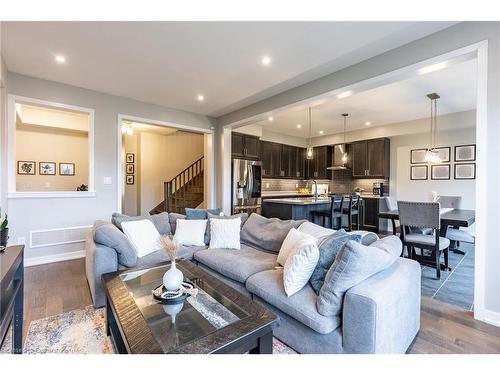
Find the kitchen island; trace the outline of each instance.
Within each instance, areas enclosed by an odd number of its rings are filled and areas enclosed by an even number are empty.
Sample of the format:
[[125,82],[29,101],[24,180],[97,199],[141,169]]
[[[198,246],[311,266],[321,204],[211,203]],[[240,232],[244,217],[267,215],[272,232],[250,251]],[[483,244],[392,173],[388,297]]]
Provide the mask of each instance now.
[[325,198],[321,197],[316,198],[312,197],[300,197],[298,198],[278,198],[274,199],[272,198],[268,199],[264,198],[262,204],[262,214],[266,217],[276,217],[285,220],[293,219],[294,220],[300,220],[305,219],[313,222],[313,218],[311,214],[312,211],[323,210],[329,210],[331,205],[331,199],[326,197]]

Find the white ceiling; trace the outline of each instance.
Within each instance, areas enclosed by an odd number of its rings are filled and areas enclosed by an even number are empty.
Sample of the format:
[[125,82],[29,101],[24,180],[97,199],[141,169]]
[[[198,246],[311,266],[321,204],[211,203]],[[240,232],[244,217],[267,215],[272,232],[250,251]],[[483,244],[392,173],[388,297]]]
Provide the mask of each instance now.
[[[219,116],[338,70],[450,26],[455,22],[52,22],[4,22],[2,35],[4,59],[10,71],[161,105],[214,116]],[[65,55],[67,63],[59,66],[53,59],[56,54]],[[273,62],[268,66],[263,66],[260,61],[264,55],[269,55]],[[195,99],[200,93],[206,97],[203,103]]]
[[[430,113],[430,101],[425,95],[435,92],[442,96],[438,101],[438,115],[442,115],[457,112],[472,110],[476,108],[476,59],[452,65],[446,68],[373,89],[361,92],[342,99],[333,98],[322,104],[312,108],[312,137],[322,136],[319,132],[323,131],[324,135],[335,134],[343,132],[343,122],[342,113],[348,113],[347,132],[367,128],[366,122],[370,122],[371,127],[403,122],[428,117]],[[270,131],[308,139],[309,133],[308,108],[298,107],[293,109],[274,115],[272,123],[267,120],[255,123]],[[301,128],[297,129],[297,124],[302,124]]]

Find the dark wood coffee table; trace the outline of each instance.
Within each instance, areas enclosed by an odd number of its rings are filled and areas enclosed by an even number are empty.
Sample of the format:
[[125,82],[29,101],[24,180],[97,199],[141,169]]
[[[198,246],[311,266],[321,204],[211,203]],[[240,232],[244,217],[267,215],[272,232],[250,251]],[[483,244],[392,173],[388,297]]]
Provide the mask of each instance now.
[[200,354],[211,353],[243,353],[272,354],[273,328],[279,324],[279,317],[190,262],[185,260],[179,260],[176,265],[199,290],[197,297],[189,297],[182,305],[164,305],[152,298],[151,291],[161,283],[162,277],[168,267],[168,262],[153,267],[132,269],[103,275],[102,279],[106,293],[106,320],[107,332],[111,337],[117,353],[135,353],[139,354],[154,353]]

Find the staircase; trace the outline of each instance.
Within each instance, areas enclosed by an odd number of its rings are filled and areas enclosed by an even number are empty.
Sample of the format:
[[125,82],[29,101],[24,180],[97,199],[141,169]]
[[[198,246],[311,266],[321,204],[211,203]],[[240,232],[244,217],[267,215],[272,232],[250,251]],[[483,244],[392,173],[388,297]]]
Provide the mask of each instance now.
[[155,214],[163,212],[171,212],[185,214],[185,208],[194,208],[200,205],[204,199],[204,183],[203,156],[181,172],[171,180],[164,182],[164,200],[151,210],[149,214]]

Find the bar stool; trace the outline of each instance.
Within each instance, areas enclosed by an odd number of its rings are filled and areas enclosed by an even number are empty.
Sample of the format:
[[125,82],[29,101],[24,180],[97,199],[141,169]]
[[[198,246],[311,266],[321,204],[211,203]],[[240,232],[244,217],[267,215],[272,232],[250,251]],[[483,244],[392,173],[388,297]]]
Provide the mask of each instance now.
[[[314,222],[318,217],[322,219],[322,226],[325,227],[325,219],[328,218],[329,220],[329,228],[334,229],[341,229],[342,206],[343,208],[344,197],[339,195],[334,195],[331,199],[331,204],[329,210],[320,210],[312,211],[311,214]],[[336,224],[334,227],[334,222]]]

